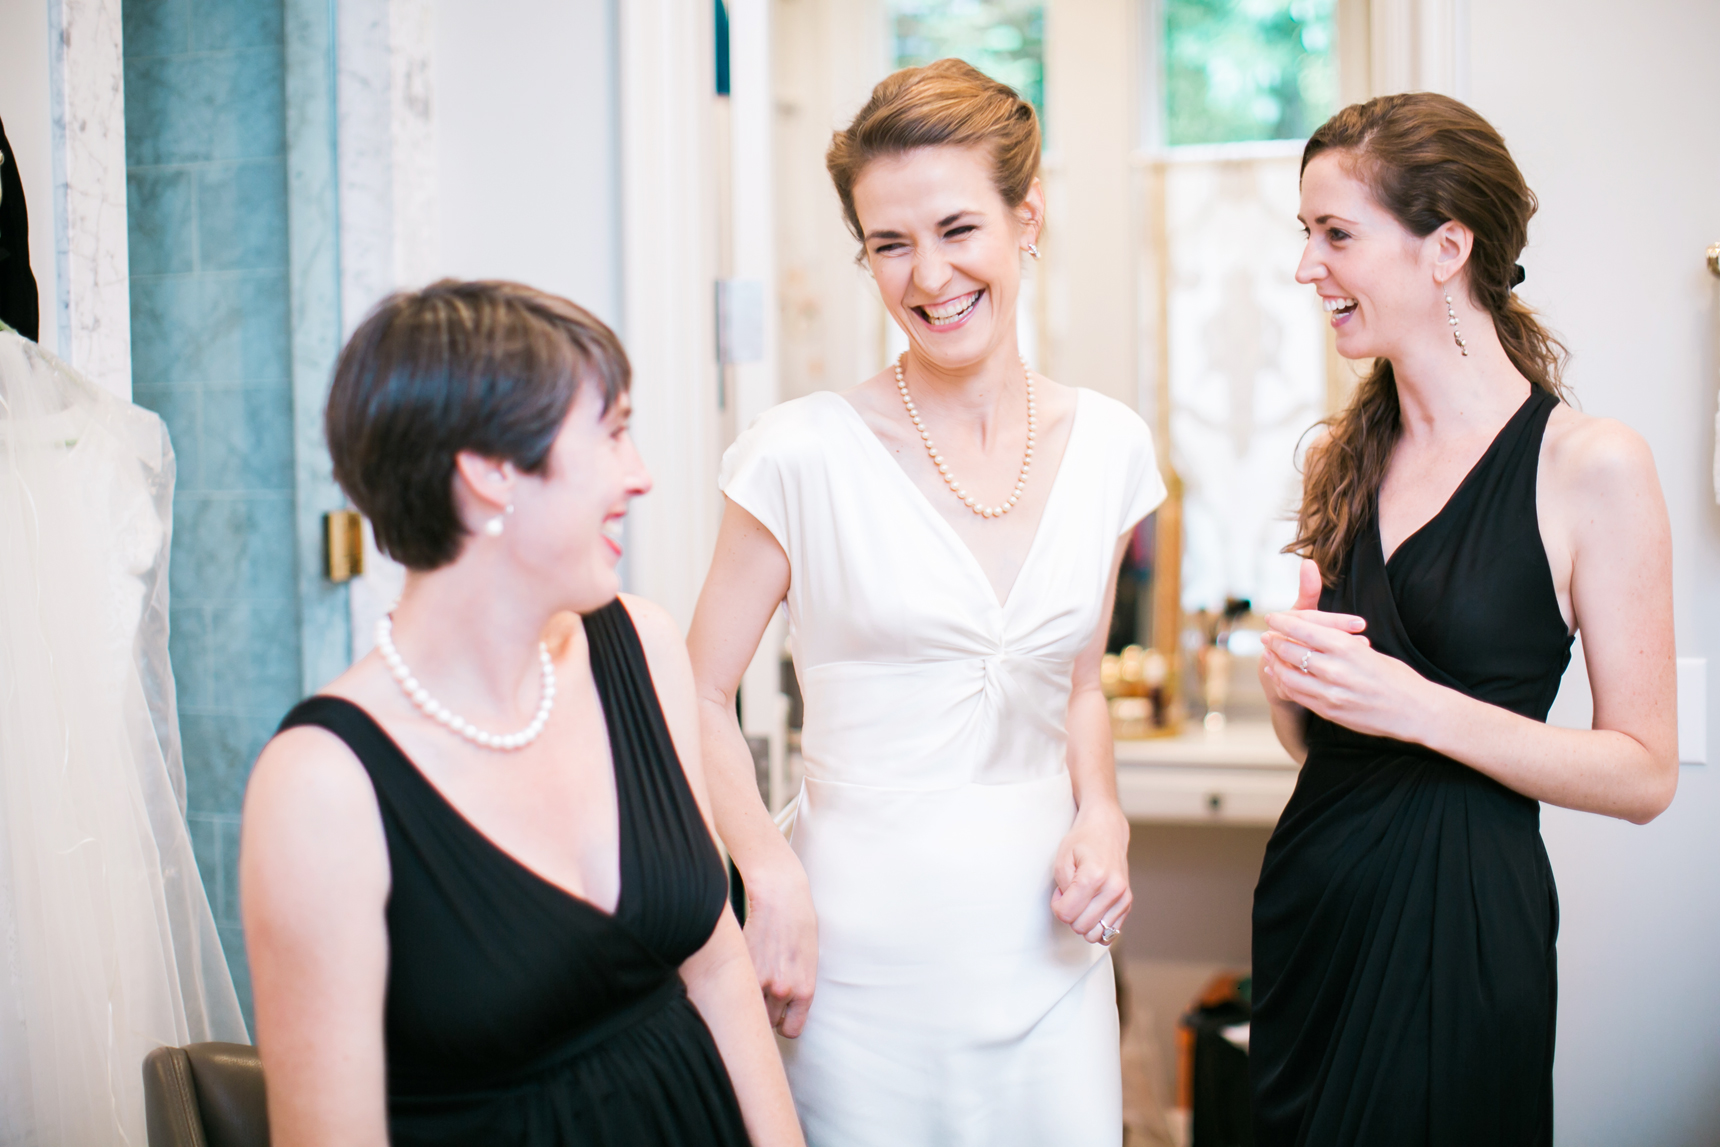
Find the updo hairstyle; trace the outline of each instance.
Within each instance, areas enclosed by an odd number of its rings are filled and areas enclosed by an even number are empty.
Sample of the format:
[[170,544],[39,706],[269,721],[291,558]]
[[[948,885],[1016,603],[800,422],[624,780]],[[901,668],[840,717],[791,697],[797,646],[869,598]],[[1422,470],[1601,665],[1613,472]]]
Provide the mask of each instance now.
[[864,243],[864,233],[854,205],[853,186],[872,161],[927,147],[986,147],[992,159],[992,181],[1007,207],[1013,210],[1024,201],[1040,168],[1041,136],[1035,109],[1011,88],[957,59],[942,59],[926,66],[901,69],[882,80],[847,129],[836,132],[826,156],[826,167],[834,183],[848,227],[858,241]]
[[454,561],[468,532],[456,510],[453,487],[456,455],[463,451],[510,462],[525,474],[545,474],[551,449],[582,384],[601,387],[605,413],[630,384],[630,365],[616,334],[588,311],[565,299],[517,283],[447,281],[385,298],[355,331],[339,357],[326,407],[325,430],[337,483],[371,523],[379,549],[411,569],[426,572]]
[[[1464,269],[1469,302],[1488,313],[1511,363],[1536,387],[1564,398],[1561,374],[1566,349],[1511,289],[1519,280],[1518,258],[1527,241],[1529,221],[1539,205],[1498,132],[1469,106],[1442,94],[1422,92],[1384,96],[1342,109],[1317,130],[1304,148],[1301,171],[1318,155],[1334,152],[1408,232],[1423,239],[1451,220],[1470,229],[1474,241]],[[1371,514],[1402,424],[1391,362],[1381,357],[1358,386],[1346,409],[1326,422],[1328,438],[1308,452],[1297,538],[1286,550],[1315,560],[1327,585],[1335,584],[1346,554]]]

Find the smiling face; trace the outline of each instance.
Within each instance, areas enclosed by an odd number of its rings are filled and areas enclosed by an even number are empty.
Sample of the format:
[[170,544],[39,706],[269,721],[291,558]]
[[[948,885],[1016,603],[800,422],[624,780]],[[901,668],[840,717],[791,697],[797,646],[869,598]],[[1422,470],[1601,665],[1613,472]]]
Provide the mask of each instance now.
[[854,184],[853,199],[864,238],[865,256],[887,310],[909,337],[914,353],[938,368],[953,370],[976,365],[999,353],[1016,354],[1015,308],[1020,285],[1022,252],[1036,236],[1044,205],[1036,182],[1023,205],[1010,210],[992,182],[990,157],[984,148],[932,147],[880,158],[870,162]]
[[[616,567],[622,553],[623,520],[631,500],[651,489],[651,479],[629,433],[631,402],[626,392],[619,394],[607,413],[602,410],[603,395],[599,383],[588,379],[581,386],[550,452],[549,463],[543,476],[518,474],[512,496],[514,512],[508,516],[502,540],[510,545],[514,559],[529,570],[538,584],[556,587],[553,608],[586,612],[612,600],[621,589]],[[468,544],[485,541],[481,536],[468,539]]]
[[1422,337],[1446,322],[1443,294],[1461,297],[1460,284],[1452,280],[1452,223],[1423,238],[1415,236],[1375,199],[1367,184],[1352,174],[1350,156],[1330,150],[1314,157],[1302,174],[1300,219],[1309,236],[1296,276],[1298,282],[1314,285],[1335,331],[1337,349],[1345,358],[1394,358],[1403,352],[1406,338]]

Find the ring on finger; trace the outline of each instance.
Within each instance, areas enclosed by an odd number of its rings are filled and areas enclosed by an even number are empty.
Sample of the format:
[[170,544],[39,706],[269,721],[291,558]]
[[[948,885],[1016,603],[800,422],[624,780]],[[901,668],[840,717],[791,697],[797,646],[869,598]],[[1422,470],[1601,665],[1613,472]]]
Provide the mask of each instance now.
[[1310,650],[1306,650],[1298,666],[1301,671],[1305,674],[1310,674],[1309,666],[1313,652],[1310,648]]
[[1121,928],[1111,925],[1101,918],[1099,925],[1102,930],[1099,943],[1103,945],[1109,945],[1115,938],[1121,934]]

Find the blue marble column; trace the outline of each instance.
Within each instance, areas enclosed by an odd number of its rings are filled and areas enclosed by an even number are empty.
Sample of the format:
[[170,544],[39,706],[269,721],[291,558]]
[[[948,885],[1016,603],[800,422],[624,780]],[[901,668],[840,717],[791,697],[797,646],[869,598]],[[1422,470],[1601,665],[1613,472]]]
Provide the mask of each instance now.
[[344,629],[318,641],[315,673],[306,662],[307,605],[317,634],[345,623],[329,617],[329,591],[314,579],[321,548],[300,519],[320,514],[319,500],[303,496],[328,469],[319,437],[301,442],[297,427],[308,418],[312,375],[326,379],[332,355],[327,334],[316,335],[298,358],[300,328],[316,325],[318,301],[338,323],[338,299],[299,290],[300,247],[336,242],[333,213],[300,215],[291,207],[289,160],[298,158],[286,100],[292,72],[286,0],[128,0],[122,5],[134,400],[165,417],[178,458],[171,577],[172,654],[179,695],[191,828],[200,866],[246,1012],[251,1000],[236,891],[239,815],[248,771],[281,716],[309,689],[340,668],[321,652],[321,641],[344,648]]

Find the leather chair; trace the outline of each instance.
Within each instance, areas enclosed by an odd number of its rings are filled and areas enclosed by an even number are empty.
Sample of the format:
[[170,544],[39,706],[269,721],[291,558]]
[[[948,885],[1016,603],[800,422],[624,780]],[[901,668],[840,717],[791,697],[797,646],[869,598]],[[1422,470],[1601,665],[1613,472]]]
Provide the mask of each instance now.
[[269,1135],[262,1063],[254,1046],[207,1041],[180,1047],[159,1047],[146,1054],[143,1066],[146,1124],[149,1147],[268,1147]]

